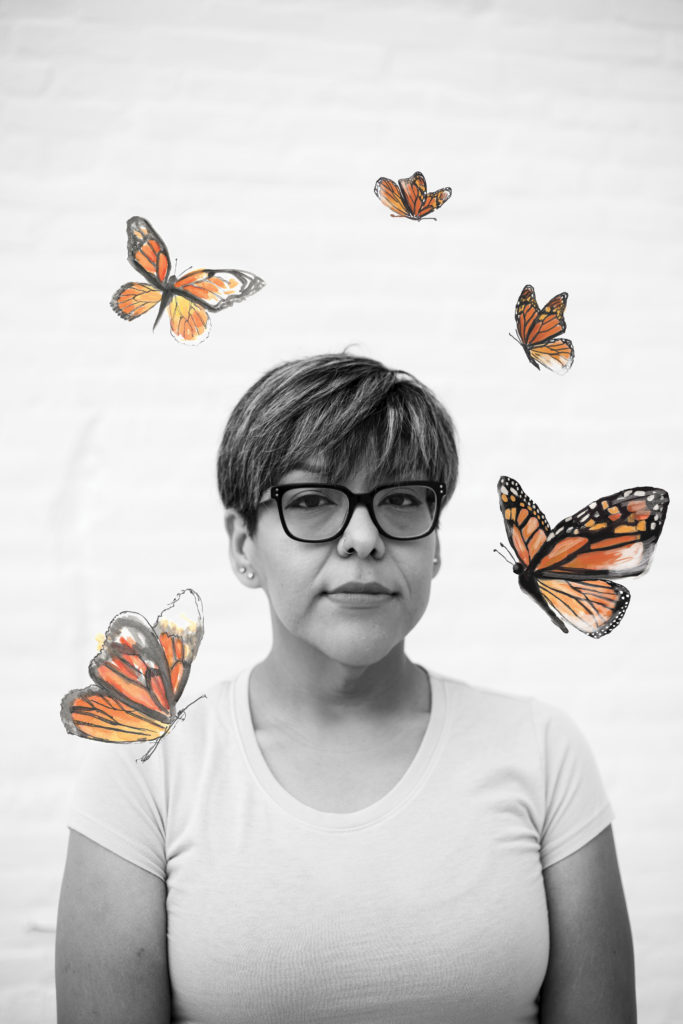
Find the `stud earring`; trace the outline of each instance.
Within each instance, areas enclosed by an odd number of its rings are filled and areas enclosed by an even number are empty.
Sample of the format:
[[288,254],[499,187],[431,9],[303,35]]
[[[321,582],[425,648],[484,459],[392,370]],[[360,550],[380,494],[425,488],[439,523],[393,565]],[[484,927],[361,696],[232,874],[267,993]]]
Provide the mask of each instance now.
[[438,565],[439,563],[439,559],[435,557],[434,559],[433,557],[433,563],[434,565]]
[[240,566],[239,568],[239,572],[240,574],[244,574],[246,573],[246,569],[244,566]]
[[250,579],[248,580],[254,579],[254,577],[255,575],[253,571],[249,571],[246,575],[247,579]]

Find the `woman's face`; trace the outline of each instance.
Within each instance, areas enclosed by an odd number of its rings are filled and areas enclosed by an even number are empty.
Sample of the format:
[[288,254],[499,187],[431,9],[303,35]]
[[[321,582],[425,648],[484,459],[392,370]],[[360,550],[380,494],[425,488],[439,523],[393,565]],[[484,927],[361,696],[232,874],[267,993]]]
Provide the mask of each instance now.
[[[269,500],[260,507],[255,534],[242,540],[242,564],[247,564],[255,575],[253,582],[267,593],[273,620],[274,646],[301,641],[339,663],[357,668],[377,663],[401,642],[423,615],[429,599],[431,581],[437,570],[438,539],[435,532],[416,540],[396,541],[381,536],[365,507],[357,506],[341,538],[321,543],[303,543],[287,536],[282,528],[276,502]],[[355,492],[367,492],[383,483],[360,471],[345,480],[331,480],[308,468],[294,470],[281,477],[279,484],[313,482],[343,485]]]

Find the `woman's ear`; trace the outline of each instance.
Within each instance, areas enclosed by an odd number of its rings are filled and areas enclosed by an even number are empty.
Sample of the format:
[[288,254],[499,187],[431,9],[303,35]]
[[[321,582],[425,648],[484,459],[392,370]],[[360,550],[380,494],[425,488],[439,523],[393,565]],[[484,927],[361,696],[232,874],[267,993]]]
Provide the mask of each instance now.
[[233,509],[228,509],[225,514],[224,521],[229,540],[229,552],[231,564],[234,572],[238,579],[246,586],[253,588],[259,586],[254,570],[251,564],[249,555],[250,551],[251,537],[244,518],[240,513]]
[[437,531],[435,534],[435,547],[433,559],[433,566],[432,577],[434,578],[439,572],[441,565],[440,540]]

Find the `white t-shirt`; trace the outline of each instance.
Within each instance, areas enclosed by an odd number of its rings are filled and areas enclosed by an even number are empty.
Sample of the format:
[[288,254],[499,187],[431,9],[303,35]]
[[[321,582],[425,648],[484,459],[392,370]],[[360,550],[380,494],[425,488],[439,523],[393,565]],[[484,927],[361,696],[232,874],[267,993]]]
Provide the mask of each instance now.
[[579,849],[608,825],[612,815],[591,752],[567,716],[533,699],[506,696],[431,675],[432,703],[428,728],[412,764],[391,791],[369,807],[349,813],[322,812],[302,804],[283,789],[270,772],[256,740],[248,704],[248,671],[213,689],[162,742],[148,762],[136,763],[144,747],[92,743],[69,818],[70,827],[167,882],[168,949],[174,1021],[195,1024],[522,1024],[538,1021],[537,996],[547,968],[549,937],[542,869]]

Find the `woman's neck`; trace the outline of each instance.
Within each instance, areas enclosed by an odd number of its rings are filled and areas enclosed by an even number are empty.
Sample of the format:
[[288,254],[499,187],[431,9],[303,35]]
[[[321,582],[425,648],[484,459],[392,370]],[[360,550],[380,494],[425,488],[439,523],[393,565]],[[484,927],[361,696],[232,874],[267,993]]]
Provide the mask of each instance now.
[[386,724],[430,710],[430,689],[426,673],[407,658],[401,643],[377,663],[369,666],[348,666],[329,659],[319,651],[306,646],[305,650],[283,644],[275,643],[268,657],[254,669],[251,676],[250,695],[254,723],[257,728],[275,722],[297,724],[304,729],[342,730],[355,729],[360,725],[367,729],[386,728]]

